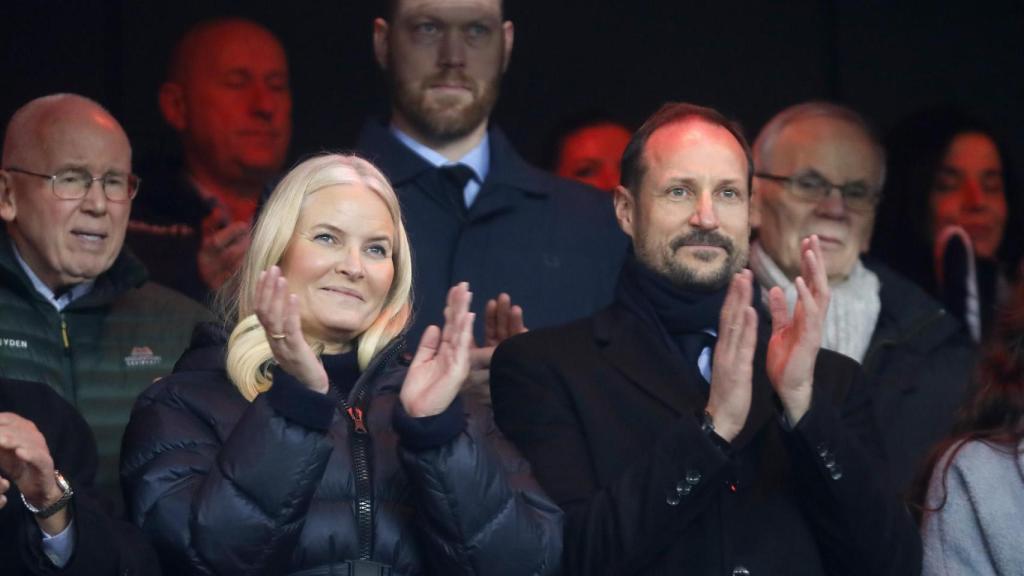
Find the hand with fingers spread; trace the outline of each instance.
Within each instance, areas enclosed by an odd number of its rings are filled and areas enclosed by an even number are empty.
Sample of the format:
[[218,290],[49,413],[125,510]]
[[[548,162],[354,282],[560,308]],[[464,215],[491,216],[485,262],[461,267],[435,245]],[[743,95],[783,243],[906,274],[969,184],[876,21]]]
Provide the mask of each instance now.
[[[63,495],[63,491],[57,483],[54,471],[54,463],[45,438],[32,421],[10,412],[0,413],[0,479],[0,509],[6,504],[7,498],[5,494],[13,482],[28,502],[40,510],[58,501]],[[56,534],[63,530],[69,521],[67,508],[45,519],[37,518],[44,530],[51,534]]]
[[286,279],[281,274],[280,268],[276,265],[261,273],[256,285],[256,315],[265,332],[275,360],[280,367],[300,381],[310,389],[325,394],[329,388],[329,380],[323,365],[307,342],[301,329],[298,299],[296,295],[290,293]]
[[468,311],[472,296],[468,283],[464,282],[450,288],[444,313],[445,322],[443,330],[432,325],[424,332],[401,389],[400,400],[404,409],[410,416],[419,417],[434,416],[446,410],[460,390],[469,373],[473,323],[475,315]]
[[508,338],[528,331],[523,322],[523,309],[517,305],[512,305],[510,296],[506,293],[502,293],[495,299],[489,300],[485,308],[485,340],[483,346],[479,346],[473,341],[470,353],[470,371],[469,380],[471,385],[478,385],[488,382],[491,358],[497,346],[503,341]]
[[200,249],[197,255],[197,265],[200,277],[205,285],[212,290],[218,289],[239,268],[250,243],[249,223],[238,221],[221,228],[204,233]]
[[734,275],[721,310],[717,341],[715,346],[709,399],[706,409],[711,416],[715,432],[724,439],[731,442],[739,433],[745,424],[749,412],[752,395],[752,366],[757,336],[757,316],[752,304],[752,274],[748,269]]
[[821,345],[824,321],[828,306],[830,293],[819,240],[815,234],[801,242],[801,275],[795,279],[798,296],[792,317],[789,316],[784,294],[779,287],[773,287],[769,293],[769,304],[772,320],[772,333],[767,352],[767,374],[783,405],[787,418],[792,425],[796,425],[810,407],[813,384],[813,376],[816,358]]

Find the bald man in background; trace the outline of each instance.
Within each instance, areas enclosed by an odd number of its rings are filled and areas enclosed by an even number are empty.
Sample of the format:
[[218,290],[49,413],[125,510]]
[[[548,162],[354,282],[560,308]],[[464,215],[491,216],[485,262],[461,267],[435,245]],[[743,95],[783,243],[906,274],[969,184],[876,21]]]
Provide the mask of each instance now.
[[68,93],[34,99],[14,113],[5,132],[0,177],[0,295],[0,377],[48,384],[80,411],[96,437],[100,456],[96,486],[114,502],[119,502],[118,467],[121,438],[136,396],[156,378],[168,373],[188,343],[194,324],[212,319],[207,310],[176,292],[147,281],[145,268],[122,248],[129,214],[140,183],[132,171],[132,153],[129,141],[118,121],[96,102]]
[[287,57],[281,43],[266,27],[246,19],[231,18],[203,21],[185,32],[173,52],[166,79],[159,91],[159,107],[166,122],[178,134],[182,148],[183,165],[169,174],[146,178],[154,182],[136,207],[130,224],[127,244],[149,268],[152,278],[203,302],[237,269],[249,242],[248,230],[261,192],[280,174],[291,138],[291,97]]

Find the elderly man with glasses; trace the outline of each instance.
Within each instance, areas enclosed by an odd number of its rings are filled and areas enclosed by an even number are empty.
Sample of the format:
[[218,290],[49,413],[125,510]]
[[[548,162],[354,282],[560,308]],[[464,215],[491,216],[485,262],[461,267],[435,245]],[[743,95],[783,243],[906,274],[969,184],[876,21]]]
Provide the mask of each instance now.
[[832,296],[825,325],[823,346],[861,362],[874,388],[876,416],[884,439],[893,486],[907,490],[918,465],[933,443],[945,436],[968,383],[973,361],[972,345],[963,327],[942,309],[941,305],[895,271],[862,256],[869,244],[885,172],[885,151],[864,119],[851,109],[822,101],[792,106],[771,118],[754,143],[755,172],[753,185],[752,224],[757,230],[757,239],[750,248],[750,266],[765,293],[775,285],[784,289],[790,308],[796,303],[797,289],[793,281],[800,273],[800,241],[815,233],[820,239]]
[[[117,504],[120,500],[117,477],[120,440],[136,395],[154,380],[169,372],[188,343],[194,325],[209,318],[207,310],[176,292],[147,281],[146,269],[122,248],[132,202],[139,189],[139,179],[132,174],[130,142],[118,122],[97,103],[77,95],[62,94],[38,98],[21,107],[11,118],[4,137],[0,181],[0,301],[0,377],[48,384],[80,411],[96,436],[100,457],[96,485]],[[37,509],[48,509],[52,497],[34,503]],[[53,488],[45,493],[54,497],[69,490]],[[72,487],[78,479],[66,478]]]

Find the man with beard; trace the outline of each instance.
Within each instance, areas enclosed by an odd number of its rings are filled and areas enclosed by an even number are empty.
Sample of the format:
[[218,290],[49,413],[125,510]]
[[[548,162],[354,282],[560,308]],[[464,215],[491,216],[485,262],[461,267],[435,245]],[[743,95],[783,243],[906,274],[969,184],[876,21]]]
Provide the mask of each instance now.
[[876,430],[858,366],[852,360],[819,348],[830,294],[818,237],[803,238],[800,254],[799,298],[790,316],[782,289],[772,289],[766,314],[755,300],[752,274],[744,268],[748,253],[751,152],[739,129],[714,110],[680,103],[664,105],[631,139],[622,160],[623,184],[616,189],[615,208],[620,227],[632,238],[634,253],[623,266],[613,305],[588,319],[515,337],[498,347],[492,366],[492,392],[497,423],[530,460],[538,480],[567,513],[563,568],[567,574],[788,574],[916,574],[920,568],[920,543],[909,516],[886,483]]
[[[387,3],[386,17],[375,20],[373,37],[376,60],[387,76],[391,93],[390,121],[369,120],[361,135],[356,149],[379,166],[392,182],[401,200],[415,259],[414,281],[418,308],[409,341],[416,341],[426,325],[441,324],[446,291],[454,282],[469,281],[480,298],[472,304],[475,312],[484,314],[484,302],[506,292],[519,304],[526,324],[533,328],[558,324],[590,314],[611,300],[615,277],[625,253],[625,239],[615,225],[609,198],[596,190],[552,176],[525,163],[499,129],[488,123],[513,46],[513,22],[505,20],[501,0],[394,0]],[[508,309],[508,298],[502,298],[497,304]],[[478,325],[477,338],[485,335]]]

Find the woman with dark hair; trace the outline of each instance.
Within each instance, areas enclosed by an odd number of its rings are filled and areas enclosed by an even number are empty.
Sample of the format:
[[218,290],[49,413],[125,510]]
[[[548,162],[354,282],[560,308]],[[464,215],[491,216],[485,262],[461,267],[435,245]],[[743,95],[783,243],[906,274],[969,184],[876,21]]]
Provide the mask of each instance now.
[[1017,289],[1013,304],[1000,319],[990,350],[978,371],[978,389],[959,417],[953,436],[936,449],[916,487],[917,501],[921,510],[925,576],[1019,574],[1024,564],[1024,547],[1022,543],[1024,507],[1024,290]]
[[981,122],[957,110],[941,109],[918,114],[899,125],[887,138],[888,172],[872,241],[872,254],[902,272],[944,302],[949,310],[964,321],[977,341],[991,331],[996,306],[1008,298],[1010,287],[1019,275],[1022,252],[1022,206],[1005,152],[994,132]]
[[122,475],[131,517],[153,541],[167,574],[278,574],[376,576],[432,574],[547,574],[556,570],[561,547],[561,511],[539,490],[526,463],[496,429],[489,410],[460,392],[469,374],[473,317],[468,284],[459,284],[449,292],[443,329],[428,327],[411,359],[403,355],[403,338],[412,310],[412,256],[397,197],[386,178],[370,163],[354,156],[322,155],[298,164],[277,186],[259,216],[235,287],[227,284],[230,339],[198,337],[171,374],[155,384],[136,402],[122,452]]

